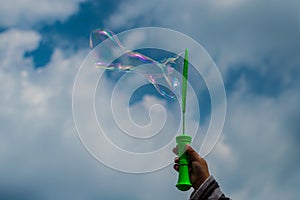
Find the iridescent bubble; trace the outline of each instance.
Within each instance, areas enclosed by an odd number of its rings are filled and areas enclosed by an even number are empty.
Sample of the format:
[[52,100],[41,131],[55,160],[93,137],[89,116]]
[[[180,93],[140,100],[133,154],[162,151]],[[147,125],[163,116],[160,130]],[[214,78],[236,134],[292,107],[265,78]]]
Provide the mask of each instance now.
[[[78,70],[74,83],[72,97],[72,105],[73,117],[80,140],[90,154],[101,163],[116,170],[132,173],[144,173],[159,170],[172,164],[174,155],[171,150],[176,144],[176,136],[182,133],[182,115],[180,115],[180,93],[182,74],[181,76],[184,58],[178,53],[189,48],[189,76],[186,113],[186,133],[194,138],[191,145],[204,157],[211,151],[221,134],[225,119],[226,109],[226,96],[221,74],[211,58],[202,46],[193,39],[182,33],[169,29],[154,27],[144,27],[119,33],[115,36],[112,32],[105,30],[96,30],[91,33],[91,44],[92,50],[86,57]],[[169,93],[162,85],[170,90],[174,88],[179,88],[179,95],[175,94],[177,99],[169,101],[153,96],[152,91],[148,90],[152,85],[166,97]],[[203,125],[200,129],[200,103],[204,111]],[[208,96],[209,103],[206,103],[207,98],[202,96]]]
[[[181,85],[180,81],[181,79],[181,74],[176,71],[176,67],[179,68],[181,67],[183,58],[182,57],[183,53],[180,53],[171,57],[164,58],[162,61],[158,61],[144,54],[137,51],[133,51],[126,49],[119,39],[112,31],[108,30],[97,29],[93,31],[90,36],[90,47],[93,48],[99,44],[107,39],[113,44],[103,55],[98,55],[96,64],[94,65],[98,68],[105,70],[121,72],[127,72],[139,74],[143,76],[148,79],[148,80],[162,96],[168,97],[173,99],[177,98],[175,94],[179,94]],[[112,62],[106,62],[105,58],[110,50],[112,55],[115,49],[116,48],[121,48],[125,52],[123,56],[116,60]],[[166,82],[169,88],[163,86],[158,83],[162,83],[162,80]],[[148,64],[144,67],[142,66]]]
[[93,31],[92,31],[90,35],[90,48],[93,48],[100,43],[105,39],[108,38],[112,41],[117,45],[123,48],[124,48],[122,44],[121,43],[118,38],[112,31],[108,30],[97,29]]

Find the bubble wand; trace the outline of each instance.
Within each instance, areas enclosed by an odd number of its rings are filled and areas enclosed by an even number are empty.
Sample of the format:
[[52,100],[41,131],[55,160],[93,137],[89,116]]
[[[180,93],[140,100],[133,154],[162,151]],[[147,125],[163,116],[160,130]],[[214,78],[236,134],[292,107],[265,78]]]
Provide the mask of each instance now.
[[188,72],[188,49],[186,49],[185,52],[184,65],[183,69],[182,84],[182,135],[176,137],[179,159],[179,170],[178,181],[176,185],[177,188],[182,191],[186,191],[189,190],[192,185],[190,181],[189,174],[188,160],[187,156],[185,152],[185,147],[186,145],[191,143],[191,141],[192,137],[185,134],[185,121],[186,101],[187,88]]

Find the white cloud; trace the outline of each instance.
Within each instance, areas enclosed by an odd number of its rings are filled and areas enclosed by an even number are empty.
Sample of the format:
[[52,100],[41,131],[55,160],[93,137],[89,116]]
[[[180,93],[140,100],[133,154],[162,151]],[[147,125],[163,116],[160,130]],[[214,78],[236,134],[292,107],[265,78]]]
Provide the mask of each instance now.
[[7,69],[8,70],[14,70],[18,69],[18,70],[26,68],[32,64],[30,59],[25,59],[23,56],[26,51],[34,50],[38,45],[41,38],[41,36],[37,33],[33,31],[27,30],[29,31],[20,31],[15,29],[11,29],[7,31],[6,31],[0,35],[0,48],[2,49],[0,57],[1,58],[0,62],[0,66]]
[[[287,48],[294,43],[291,48],[298,48],[295,38],[299,32],[295,23],[298,16],[296,1],[292,4],[269,4],[256,1],[237,4],[234,0],[228,8],[220,9],[219,5],[204,1],[175,2],[164,2],[139,1],[132,4],[126,2],[120,5],[120,11],[110,18],[112,26],[117,27],[126,25],[133,26],[136,22],[149,24],[155,20],[159,25],[177,29],[198,39],[212,52],[225,73],[232,63],[243,62],[254,65],[263,72],[273,77],[278,70],[286,81],[287,88],[274,97],[253,94],[246,80],[241,81],[228,99],[228,114],[224,135],[212,153],[208,157],[212,172],[217,178],[227,194],[236,199],[244,199],[250,197],[257,199],[269,199],[274,198],[294,199],[298,198],[299,173],[298,153],[299,139],[299,116],[297,108],[299,100],[297,74],[298,58]],[[10,29],[0,34],[0,48],[6,51],[0,51],[0,79],[2,83],[0,87],[1,124],[0,133],[1,186],[31,187],[43,199],[90,199],[107,197],[118,199],[122,196],[131,199],[184,199],[189,194],[178,192],[175,187],[176,175],[171,168],[140,176],[119,173],[105,167],[92,159],[84,149],[76,136],[71,111],[71,95],[73,82],[77,70],[86,53],[85,49],[71,54],[56,48],[49,64],[41,70],[33,70],[32,58],[24,58],[24,52],[36,49],[41,38],[39,34],[33,31]],[[12,2],[2,2],[0,24],[7,26],[14,26],[65,19],[77,10],[78,1],[36,2],[33,7],[31,2],[20,1],[18,5]],[[159,102],[159,99],[146,99],[136,106],[147,108],[148,103]],[[266,55],[272,55],[271,65],[259,65]],[[286,58],[285,50],[290,53]],[[263,12],[267,9],[273,12]],[[292,23],[283,26],[288,21]]]
[[[89,199],[99,196],[108,198],[125,196],[131,199],[150,199],[154,197],[159,198],[163,196],[175,199],[178,197],[185,198],[187,194],[180,193],[175,189],[176,174],[171,167],[152,174],[146,174],[139,176],[121,173],[112,170],[95,161],[84,149],[77,136],[72,118],[71,99],[72,88],[76,73],[87,52],[86,50],[79,51],[72,54],[66,53],[60,49],[55,49],[50,61],[46,67],[38,70],[34,70],[31,58],[25,58],[24,53],[35,48],[40,39],[39,34],[33,32],[14,29],[3,32],[0,36],[0,44],[6,42],[6,47],[13,53],[1,52],[0,56],[5,58],[1,64],[0,77],[6,83],[0,85],[1,94],[5,97],[0,99],[1,110],[0,115],[1,122],[0,135],[0,160],[2,164],[0,171],[1,176],[0,185],[14,190],[18,188],[29,191],[28,197],[30,197],[30,192],[42,199]],[[164,102],[153,97],[146,97],[137,107],[149,108],[149,104]],[[135,185],[135,190],[130,190],[127,185]],[[146,113],[136,113],[138,118]],[[124,162],[129,162],[125,158],[119,157]],[[158,110],[153,108],[154,116]],[[20,67],[23,62],[27,66]],[[12,37],[14,36],[28,36],[26,37]],[[115,187],[119,191],[115,194]],[[145,193],[137,192],[136,187],[140,191]],[[125,90],[123,96],[127,95]],[[173,158],[167,161],[172,162]],[[141,163],[148,166],[148,163]],[[110,122],[106,126],[114,123]]]
[[[155,25],[175,29],[187,34],[199,41],[208,51],[216,61],[227,83],[236,86],[228,96],[228,109],[224,133],[213,152],[208,157],[212,171],[218,179],[226,192],[234,199],[246,199],[250,197],[257,199],[270,199],[275,198],[296,199],[299,193],[296,187],[299,183],[299,155],[298,151],[299,139],[299,127],[298,122],[300,117],[297,110],[299,102],[299,56],[294,52],[299,52],[300,47],[299,38],[300,31],[299,26],[299,2],[291,0],[283,3],[276,1],[218,1],[166,1],[159,2],[153,1],[141,1],[133,3],[123,2],[111,17],[107,24],[116,29],[125,28],[131,28],[137,26],[151,26]],[[257,89],[248,78],[247,72],[238,80],[232,81],[230,71],[247,68],[263,77]],[[258,90],[269,84],[270,79],[271,83],[270,88],[277,87],[276,96],[263,93],[258,94]],[[159,5],[154,10],[153,5]]]
[[[216,61],[221,70],[224,75],[228,75],[228,70],[241,64],[248,64],[244,67],[252,67],[259,71],[263,71],[266,66],[266,56],[268,56],[268,63],[273,65],[272,70],[280,73],[284,65],[286,70],[293,70],[295,66],[290,66],[292,60],[299,62],[298,56],[293,54],[287,55],[286,51],[292,51],[291,48],[295,51],[299,51],[299,43],[298,36],[300,32],[299,25],[299,12],[294,8],[299,7],[299,2],[291,0],[284,3],[268,1],[221,1],[196,1],[191,0],[178,2],[168,1],[159,2],[155,1],[140,1],[132,3],[128,1],[123,2],[107,22],[107,26],[113,28],[131,28],[137,26],[151,26],[155,25],[174,29],[191,36],[206,48]],[[277,62],[279,57],[281,63]],[[159,5],[154,8],[155,5]]]
[[0,26],[5,27],[14,27],[18,26],[25,27],[29,27],[38,23],[44,22],[48,23],[57,20],[62,21],[66,20],[69,16],[73,14],[77,11],[79,7],[79,3],[85,0],[40,0],[23,0],[11,1],[1,0],[0,3],[1,4],[0,11]]
[[[293,179],[293,176],[300,173],[299,168],[295,167],[298,162],[294,159],[300,159],[296,151],[298,143],[297,141],[297,131],[287,123],[290,119],[295,118],[295,112],[294,108],[300,98],[299,94],[296,93],[297,88],[290,88],[276,98],[265,97],[252,94],[245,88],[238,91],[229,98],[227,121],[224,131],[224,136],[213,151],[212,155],[209,156],[213,166],[213,170],[220,179],[227,190],[230,191],[233,198],[243,197],[246,198],[251,194],[255,199],[263,199],[269,197],[280,198],[278,197],[293,199],[292,197],[298,193],[298,191],[295,186],[288,184],[286,180]],[[284,192],[279,188],[284,187],[290,188],[288,192]],[[283,173],[286,169],[289,173]],[[258,188],[262,188],[262,190],[256,191]],[[251,193],[256,190],[255,194]],[[222,149],[222,153],[218,152]],[[296,118],[299,118],[299,114]]]
[[[65,156],[60,152],[68,153],[69,144],[76,144],[76,137],[70,137],[70,134],[74,134],[74,130],[72,120],[70,101],[71,101],[70,94],[73,78],[77,69],[76,65],[81,62],[83,57],[81,52],[71,57],[65,57],[61,50],[56,50],[52,58],[50,66],[41,70],[34,70],[31,58],[24,58],[24,53],[35,48],[38,43],[40,38],[38,34],[32,31],[14,30],[3,32],[0,36],[0,43],[6,46],[7,51],[0,51],[1,62],[0,75],[2,83],[0,87],[1,96],[4,96],[0,99],[1,113],[0,111],[1,126],[0,130],[1,142],[0,159],[3,164],[0,171],[2,177],[0,183],[1,187],[10,187],[11,184],[15,187],[36,187],[37,183],[48,176],[47,171],[54,167],[56,162],[62,162]],[[65,140],[63,146],[59,141],[63,139]],[[53,171],[52,175],[56,173],[55,170],[59,170],[59,167]]]

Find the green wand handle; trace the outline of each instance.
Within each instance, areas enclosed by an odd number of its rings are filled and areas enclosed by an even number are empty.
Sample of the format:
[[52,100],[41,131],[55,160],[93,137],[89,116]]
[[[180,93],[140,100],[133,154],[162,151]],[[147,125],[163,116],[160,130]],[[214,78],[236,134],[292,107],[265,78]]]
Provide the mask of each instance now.
[[176,185],[177,188],[182,191],[186,191],[190,189],[192,185],[190,181],[189,172],[189,165],[188,167],[189,162],[187,156],[185,152],[185,146],[188,144],[190,144],[192,138],[190,136],[186,135],[181,135],[176,137],[177,146],[179,158],[179,170],[178,181]]
[[188,49],[186,49],[185,52],[184,66],[183,70],[182,87],[182,114],[183,118],[182,127],[183,134],[179,136],[176,137],[179,159],[179,172],[178,181],[176,185],[177,188],[182,191],[186,191],[189,190],[192,185],[190,181],[189,174],[189,165],[188,167],[189,162],[187,156],[185,152],[185,147],[186,145],[191,143],[191,137],[187,135],[185,135],[185,120],[186,100],[187,83],[188,75]]

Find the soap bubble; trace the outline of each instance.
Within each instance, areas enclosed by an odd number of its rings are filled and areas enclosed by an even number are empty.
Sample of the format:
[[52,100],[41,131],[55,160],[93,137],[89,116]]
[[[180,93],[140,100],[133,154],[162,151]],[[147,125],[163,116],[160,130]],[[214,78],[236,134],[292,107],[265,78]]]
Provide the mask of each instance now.
[[[180,94],[180,90],[181,86],[180,80],[182,80],[180,73],[176,72],[176,68],[181,68],[178,66],[182,66],[182,53],[169,57],[163,58],[163,61],[158,61],[152,58],[137,51],[133,51],[126,49],[119,39],[112,31],[108,30],[97,29],[92,32],[90,36],[90,47],[93,48],[99,44],[107,39],[107,45],[111,45],[109,49],[108,47],[104,53],[98,52],[98,60],[95,64],[96,67],[105,70],[120,72],[135,73],[142,75],[148,79],[149,81],[161,95],[170,98],[176,98],[176,95],[174,93]],[[111,63],[104,62],[108,56],[110,50],[111,50],[110,54],[113,54],[117,47],[124,51],[124,55],[119,58]],[[164,80],[171,90],[171,92],[164,87],[162,87],[160,83]],[[147,64],[149,65],[142,65]]]
[[[82,143],[90,154],[96,159],[105,165],[120,171],[132,173],[144,173],[161,169],[173,163],[174,155],[171,150],[176,144],[175,137],[182,134],[181,95],[181,87],[183,59],[183,52],[187,47],[189,51],[189,79],[187,91],[186,124],[186,133],[193,138],[192,145],[204,158],[211,151],[221,134],[224,123],[226,110],[226,98],[224,86],[219,70],[211,58],[201,45],[186,35],[169,29],[150,27],[129,30],[115,35],[111,31],[98,29],[92,32],[90,43],[92,49],[79,68],[74,84],[72,97],[73,103],[73,116],[78,134]],[[204,90],[209,95],[209,105],[202,100]],[[200,118],[200,106],[202,110],[208,110],[208,114],[204,114],[204,119]]]

